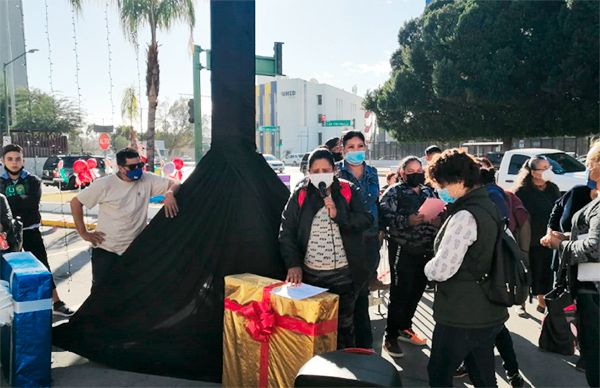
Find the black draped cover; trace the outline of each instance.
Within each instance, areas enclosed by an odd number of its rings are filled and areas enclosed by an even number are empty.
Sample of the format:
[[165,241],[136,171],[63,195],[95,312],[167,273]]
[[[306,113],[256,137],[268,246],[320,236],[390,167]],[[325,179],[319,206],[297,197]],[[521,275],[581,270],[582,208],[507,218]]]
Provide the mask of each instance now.
[[222,355],[223,277],[229,274],[248,272],[280,279],[285,275],[277,240],[281,212],[290,193],[259,153],[254,150],[254,1],[234,1],[212,0],[211,5],[212,45],[213,145],[177,194],[180,213],[175,219],[167,219],[162,210],[125,252],[109,283],[90,296],[69,322],[54,328],[54,345],[117,368],[149,373],[213,381],[221,379]]

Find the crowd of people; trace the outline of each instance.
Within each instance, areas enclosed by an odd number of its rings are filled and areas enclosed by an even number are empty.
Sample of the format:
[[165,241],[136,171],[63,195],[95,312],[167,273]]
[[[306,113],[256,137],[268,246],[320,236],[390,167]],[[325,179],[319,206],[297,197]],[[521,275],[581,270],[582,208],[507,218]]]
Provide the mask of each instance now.
[[[519,248],[531,274],[530,298],[535,298],[537,311],[544,313],[547,309],[544,297],[555,287],[558,268],[565,268],[577,306],[577,331],[581,358],[577,368],[585,371],[589,386],[599,386],[598,281],[577,281],[577,268],[580,263],[599,262],[600,208],[596,187],[600,179],[600,141],[593,144],[587,157],[589,179],[586,186],[577,186],[562,196],[553,179],[552,162],[543,156],[534,156],[524,164],[513,190],[505,190],[496,184],[496,171],[490,160],[475,157],[460,149],[443,150],[436,146],[427,147],[422,157],[408,156],[401,161],[397,170],[386,175],[386,185],[380,190],[376,169],[365,161],[366,145],[364,136],[359,131],[348,131],[341,139],[333,138],[309,155],[307,177],[295,188],[283,213],[280,234],[281,254],[288,270],[287,281],[296,284],[302,282],[325,287],[340,295],[338,347],[372,347],[373,341],[367,311],[369,286],[376,275],[382,238],[388,245],[388,258],[391,273],[390,296],[383,348],[393,357],[403,357],[402,343],[425,347],[429,342],[413,330],[413,316],[428,284],[434,287],[433,316],[435,320],[428,371],[430,386],[452,386],[453,378],[467,374],[474,386],[496,386],[494,348],[499,350],[509,384],[516,387],[524,385],[510,332],[505,324],[509,317],[508,307],[491,301],[480,281],[490,273],[495,254],[496,240],[502,231],[508,234]],[[427,217],[420,212],[427,199],[440,199],[446,204],[436,217]],[[520,316],[527,316],[526,303],[516,307]]]
[[[566,278],[577,305],[578,339],[581,357],[577,367],[584,369],[590,386],[599,386],[599,282],[578,277],[579,265],[600,262],[600,200],[596,194],[600,178],[600,141],[593,144],[587,156],[588,182],[562,195],[553,180],[551,160],[537,155],[525,162],[513,191],[505,191],[495,183],[495,168],[487,159],[477,158],[460,149],[443,150],[436,146],[427,147],[422,157],[408,156],[386,178],[386,185],[381,190],[377,169],[366,162],[367,144],[361,131],[350,131],[313,151],[309,156],[307,176],[295,187],[283,212],[279,236],[280,252],[287,270],[287,282],[294,284],[306,283],[326,288],[339,295],[338,348],[373,348],[373,337],[369,315],[369,293],[376,277],[382,243],[388,244],[388,261],[391,273],[390,295],[383,348],[393,357],[403,357],[402,343],[418,346],[429,345],[413,328],[413,318],[425,290],[431,285],[434,292],[433,314],[435,325],[431,341],[431,354],[427,370],[430,386],[452,386],[453,377],[468,374],[474,386],[495,386],[494,346],[501,355],[508,380],[513,387],[524,385],[510,333],[505,324],[509,317],[508,308],[490,301],[480,282],[489,272],[494,259],[496,238],[503,229],[515,240],[528,264],[531,275],[531,296],[536,298],[536,309],[543,313],[547,308],[544,297],[555,286],[558,273]],[[146,225],[149,198],[163,194],[166,217],[175,217],[179,211],[176,198],[180,183],[145,171],[137,150],[126,148],[116,153],[117,172],[96,180],[72,199],[71,208],[77,231],[83,239],[92,243],[92,290],[108,280],[116,262]],[[41,180],[25,170],[23,150],[17,145],[7,145],[3,150],[4,173],[0,177],[0,242],[4,250],[29,250],[50,270],[40,228]],[[84,221],[84,208],[100,207],[96,230],[88,230]],[[69,316],[74,313],[60,298],[54,285],[53,298],[54,313]],[[425,201],[441,201],[443,207],[432,217],[426,217],[421,210]],[[528,313],[524,304],[516,307],[523,317]]]

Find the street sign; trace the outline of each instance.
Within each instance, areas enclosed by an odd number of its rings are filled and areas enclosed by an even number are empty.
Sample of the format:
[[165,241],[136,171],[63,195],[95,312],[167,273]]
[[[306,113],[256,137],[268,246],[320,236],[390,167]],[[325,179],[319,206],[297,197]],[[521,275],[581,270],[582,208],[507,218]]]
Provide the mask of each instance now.
[[258,129],[259,132],[278,132],[279,130],[279,126],[260,126]]
[[110,144],[110,136],[106,133],[102,133],[99,137],[99,145],[102,150],[106,150],[109,148]]
[[3,136],[3,147],[8,145],[12,143],[11,136]]
[[331,120],[329,121],[325,121],[325,126],[328,127],[346,126],[350,126],[352,125],[352,121],[350,120]]

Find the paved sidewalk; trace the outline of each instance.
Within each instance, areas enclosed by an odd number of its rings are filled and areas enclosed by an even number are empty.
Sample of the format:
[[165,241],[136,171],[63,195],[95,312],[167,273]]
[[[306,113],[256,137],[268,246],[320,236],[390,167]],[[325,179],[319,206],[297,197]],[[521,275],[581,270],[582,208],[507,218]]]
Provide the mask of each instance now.
[[[542,315],[536,312],[533,305],[528,305],[531,316],[526,319],[518,317],[513,311],[507,324],[511,332],[522,373],[528,385],[548,387],[586,386],[585,375],[577,371],[573,367],[578,357],[567,357],[552,353],[540,351],[537,345],[541,324]],[[43,227],[44,241],[48,247],[49,259],[61,298],[69,305],[75,307],[80,306],[89,294],[91,283],[91,270],[89,244],[81,240],[74,230],[54,227]],[[77,355],[55,348],[52,355],[53,386],[206,386],[211,384],[198,381],[183,380],[151,375],[119,371],[88,360]],[[385,323],[385,306],[372,306],[370,309],[375,341],[374,348],[394,364],[400,370],[404,386],[428,386],[427,371],[426,369],[430,352],[429,346],[419,347],[403,343],[404,358],[394,360],[381,348]],[[432,314],[433,293],[426,293],[420,302],[414,321],[414,329],[430,341],[434,325]],[[509,386],[505,377],[500,357],[496,354],[496,368],[498,384],[501,388]],[[455,386],[472,386],[467,377],[455,380]]]

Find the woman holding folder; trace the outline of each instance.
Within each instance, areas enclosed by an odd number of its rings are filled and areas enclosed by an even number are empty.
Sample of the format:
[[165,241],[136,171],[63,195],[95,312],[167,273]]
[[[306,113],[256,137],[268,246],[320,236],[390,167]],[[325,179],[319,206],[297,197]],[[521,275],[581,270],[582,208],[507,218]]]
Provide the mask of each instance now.
[[385,230],[389,243],[389,257],[392,280],[390,287],[390,298],[384,347],[392,357],[402,357],[403,353],[398,342],[402,341],[421,346],[427,345],[426,340],[418,336],[412,329],[412,319],[425,288],[427,280],[424,273],[424,267],[433,255],[433,243],[441,222],[439,215],[444,204],[435,211],[436,203],[439,207],[441,202],[432,188],[425,185],[424,171],[420,159],[415,156],[409,156],[401,161],[398,172],[400,179],[399,183],[390,187],[384,194],[380,202],[380,223]]

